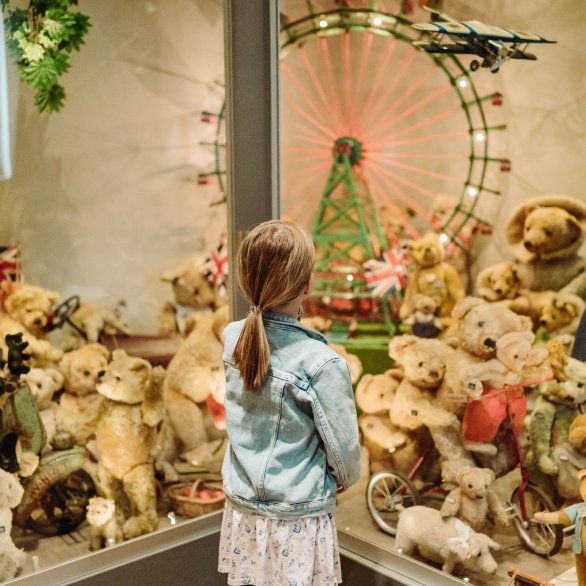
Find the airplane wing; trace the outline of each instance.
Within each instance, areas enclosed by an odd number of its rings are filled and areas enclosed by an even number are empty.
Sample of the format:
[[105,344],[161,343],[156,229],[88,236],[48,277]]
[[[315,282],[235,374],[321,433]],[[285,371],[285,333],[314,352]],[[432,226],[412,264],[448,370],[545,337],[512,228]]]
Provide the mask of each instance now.
[[420,41],[416,41],[412,44],[422,50],[429,53],[448,54],[475,54],[468,45],[458,44],[431,43]]
[[515,50],[510,56],[510,58],[517,59],[522,59],[535,61],[538,58],[534,55],[520,50]]
[[416,23],[411,26],[416,29],[425,31],[429,33],[444,34],[454,37],[467,38],[473,38],[481,40],[497,40],[502,42],[515,43],[554,43],[557,41],[552,41],[535,34],[515,31],[483,23],[479,21],[459,21],[440,22],[436,22],[426,23]]

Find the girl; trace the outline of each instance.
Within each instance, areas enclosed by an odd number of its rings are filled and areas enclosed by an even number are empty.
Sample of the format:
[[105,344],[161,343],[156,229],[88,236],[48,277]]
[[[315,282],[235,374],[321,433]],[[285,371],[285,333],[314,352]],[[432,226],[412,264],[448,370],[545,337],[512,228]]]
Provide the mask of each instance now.
[[251,305],[246,319],[232,323],[225,330],[224,362],[227,383],[225,401],[227,430],[229,443],[222,470],[226,501],[220,539],[218,571],[228,573],[229,585],[253,584],[257,586],[328,586],[342,582],[334,515],[337,484],[341,491],[359,479],[360,458],[357,419],[350,376],[345,361],[329,348],[322,335],[300,326],[301,303],[309,293],[315,252],[311,237],[296,224],[270,220],[259,225],[244,238],[238,254],[238,269],[241,287]]

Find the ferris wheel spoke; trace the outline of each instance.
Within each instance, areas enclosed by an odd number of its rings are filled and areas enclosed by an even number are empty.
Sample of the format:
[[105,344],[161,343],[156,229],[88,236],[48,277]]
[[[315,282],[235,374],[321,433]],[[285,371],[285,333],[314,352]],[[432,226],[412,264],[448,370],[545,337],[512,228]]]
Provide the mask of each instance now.
[[418,144],[428,142],[444,141],[445,139],[454,138],[468,138],[469,132],[465,131],[449,131],[451,132],[433,133],[435,134],[425,133],[424,135],[412,138],[400,140],[395,140],[393,139],[377,141],[370,144],[372,150],[378,149],[381,147],[393,147],[401,145],[414,144]]
[[390,98],[407,72],[411,67],[416,55],[414,50],[404,61],[398,72],[394,75],[391,83],[389,83],[385,91],[381,93],[374,105],[370,111],[368,117],[365,121],[365,129],[376,128],[377,120],[383,110],[386,110]]
[[354,91],[353,93],[350,116],[352,132],[355,133],[358,128],[360,128],[358,118],[358,107],[360,103],[359,92],[364,84],[364,80],[367,64],[370,60],[371,51],[373,39],[373,35],[362,35],[362,40],[357,77],[356,82],[353,86]]
[[462,155],[439,153],[411,153],[389,152],[381,150],[376,150],[371,148],[369,152],[370,153],[380,154],[381,159],[382,158],[393,160],[398,159],[427,159],[450,160],[461,159]]
[[389,165],[410,171],[418,175],[437,178],[452,183],[459,185],[461,185],[462,181],[461,177],[455,177],[433,171],[427,170],[422,167],[401,163],[396,160],[391,156],[384,156],[373,154],[369,157],[374,161],[383,162]]
[[361,108],[359,122],[361,128],[367,128],[367,124],[363,122],[364,115],[369,113],[373,107],[373,101],[375,97],[379,95],[379,89],[386,73],[388,72],[391,59],[393,55],[397,42],[394,38],[389,41],[380,61],[379,66],[376,71],[369,93],[364,102],[364,106]]
[[461,111],[461,109],[459,106],[454,108],[440,112],[416,123],[393,134],[394,138],[401,136],[412,133],[414,131],[449,117]]
[[334,125],[341,127],[345,124],[340,110],[332,107],[332,103],[328,99],[325,92],[309,59],[306,51],[302,47],[300,50],[300,58],[305,70],[314,89],[318,96],[323,108],[323,112],[328,112],[334,121]]
[[388,124],[380,126],[376,133],[371,135],[371,139],[375,140],[388,132],[413,115],[418,112],[451,89],[451,86],[443,86],[432,92],[418,101],[410,107],[406,109],[398,116],[394,118],[390,116],[388,118]]
[[381,174],[381,180],[391,184],[398,194],[400,194],[400,199],[412,207],[415,211],[426,219],[430,219],[430,213],[424,208],[413,198],[405,194],[396,184],[399,183],[412,189],[412,190],[422,194],[433,200],[437,199],[437,194],[428,189],[389,170],[376,162],[368,160],[364,162],[366,166],[371,167],[377,172]]
[[350,33],[346,31],[340,37],[342,45],[343,75],[344,94],[343,105],[343,112],[345,113],[348,124],[348,132],[351,136],[355,132],[350,114],[352,107],[352,74],[350,54]]
[[[294,87],[298,95],[309,107],[313,115],[323,119],[324,113],[323,105],[321,108],[312,97],[309,90],[301,83],[297,77],[286,64],[283,64],[282,70],[291,86]],[[324,111],[330,116],[330,109]]]
[[292,128],[298,129],[298,133],[293,135],[292,138],[303,141],[319,145],[325,147],[329,150],[332,144],[331,140],[314,130],[308,127],[306,124],[302,124],[298,122],[292,122],[291,124]]
[[287,99],[285,102],[290,109],[295,112],[304,119],[312,125],[307,128],[313,128],[321,130],[325,135],[329,137],[333,140],[336,140],[337,136],[335,132],[329,127],[313,116],[304,111],[301,107]]
[[336,110],[338,117],[341,121],[341,129],[344,134],[348,134],[349,131],[347,121],[344,116],[341,103],[339,98],[339,94],[335,92],[335,88],[338,87],[336,83],[330,53],[329,45],[325,38],[319,38],[317,43],[325,70],[326,82],[328,87],[329,101],[329,108],[333,108]]

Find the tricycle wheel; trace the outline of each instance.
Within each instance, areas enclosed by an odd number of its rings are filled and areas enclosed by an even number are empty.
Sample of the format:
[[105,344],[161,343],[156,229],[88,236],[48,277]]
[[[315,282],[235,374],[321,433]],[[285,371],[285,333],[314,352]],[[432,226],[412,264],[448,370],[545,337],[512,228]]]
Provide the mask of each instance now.
[[48,488],[26,522],[27,527],[43,535],[59,535],[73,531],[85,518],[87,505],[90,498],[96,495],[96,487],[90,475],[84,469],[79,469],[63,480],[58,480]]
[[368,508],[375,522],[382,530],[391,535],[395,535],[400,512],[406,508],[420,504],[421,498],[416,488],[408,478],[397,472],[389,471],[382,471],[373,475],[369,482],[367,489],[367,502]]
[[545,557],[551,556],[558,552],[563,542],[563,531],[561,525],[555,525],[543,524],[533,521],[534,513],[557,510],[550,499],[543,491],[533,484],[528,484],[525,490],[524,498],[526,513],[526,519],[522,518],[518,488],[513,492],[511,500],[516,509],[518,514],[512,519],[513,525],[520,539],[526,547],[536,554]]

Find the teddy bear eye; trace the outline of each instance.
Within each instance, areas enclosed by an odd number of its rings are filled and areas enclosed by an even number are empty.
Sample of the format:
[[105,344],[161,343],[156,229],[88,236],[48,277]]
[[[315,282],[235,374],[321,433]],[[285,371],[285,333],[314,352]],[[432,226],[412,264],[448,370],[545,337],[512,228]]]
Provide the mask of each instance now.
[[121,377],[120,376],[116,376],[114,377],[116,381],[121,381]]
[[85,377],[90,376],[90,372],[86,370],[83,373]]
[[546,228],[544,230],[545,235],[549,237],[551,237],[553,233],[552,229]]
[[515,354],[514,357],[514,359],[518,359],[519,355],[518,357],[518,354]]
[[423,367],[423,362],[419,362],[418,366],[421,367]]
[[482,552],[478,552],[476,556],[476,557],[480,557],[482,554]]
[[584,384],[582,383],[577,383],[577,387],[579,388],[583,388]]
[[473,488],[473,484],[472,483],[468,483],[468,487],[471,488]]
[[485,321],[482,320],[478,322],[478,327],[483,328],[485,325]]

